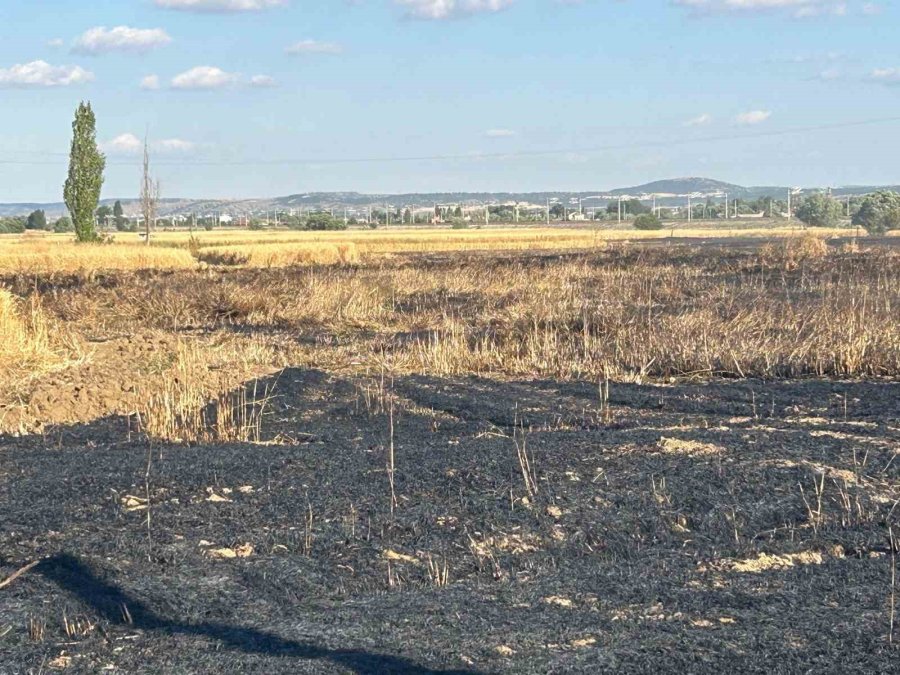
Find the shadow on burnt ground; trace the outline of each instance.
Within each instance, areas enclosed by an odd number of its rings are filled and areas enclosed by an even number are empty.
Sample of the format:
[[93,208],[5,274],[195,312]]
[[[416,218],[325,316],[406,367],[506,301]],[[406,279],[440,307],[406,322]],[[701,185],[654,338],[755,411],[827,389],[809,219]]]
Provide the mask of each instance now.
[[472,675],[478,671],[466,670],[438,670],[419,666],[407,659],[355,649],[330,649],[311,644],[283,638],[269,632],[256,629],[211,622],[197,623],[184,623],[163,618],[138,599],[127,594],[121,587],[100,578],[83,562],[75,556],[63,553],[43,560],[34,570],[64,591],[76,597],[109,624],[172,634],[182,634],[216,640],[225,648],[244,652],[309,660],[324,660],[331,661],[360,675],[383,673],[407,673],[411,675]]
[[[390,513],[385,460],[390,437],[388,415],[367,403],[365,387],[377,389],[379,377],[363,382],[318,370],[288,368],[267,382],[276,386],[263,427],[266,444],[164,445],[127,437],[127,420],[115,417],[26,438],[0,437],[0,550],[21,563],[48,556],[40,578],[23,578],[0,596],[0,616],[17,617],[6,643],[19,664],[36,651],[23,634],[26,617],[60,605],[60,595],[116,628],[117,640],[132,626],[149,634],[130,642],[117,663],[128,670],[153,651],[152,665],[174,657],[198,671],[213,661],[217,647],[245,661],[246,672],[362,667],[439,669],[457,664],[494,672],[641,671],[691,668],[690,653],[708,655],[699,670],[749,669],[761,649],[791,670],[841,665],[882,669],[890,655],[883,645],[887,522],[900,477],[897,382],[729,382],[611,385],[612,421],[600,417],[596,384],[545,380],[504,382],[481,378],[398,377],[386,385],[395,394],[396,512]],[[769,569],[757,574],[732,572],[729,564],[763,555],[788,556],[822,554],[823,564]],[[511,431],[518,420],[524,425],[540,489],[527,503]],[[814,502],[814,479],[826,473],[822,523],[814,532],[798,484]],[[144,509],[128,509],[129,496],[144,496],[147,457],[151,457],[151,537]],[[209,551],[246,544],[254,549],[249,557],[219,561]],[[848,521],[839,501],[842,489],[861,507]],[[430,563],[447,564],[450,583],[434,583]],[[104,654],[101,644],[88,643],[83,653]],[[104,582],[107,568],[122,587]],[[133,624],[121,615],[121,603],[128,605]]]
[[[754,420],[825,417],[837,425],[844,419],[855,421],[871,421],[879,426],[900,420],[900,381],[845,381],[822,379],[778,380],[747,379],[733,380],[714,379],[707,381],[679,381],[675,383],[611,383],[609,405],[621,413],[619,423],[627,426],[641,423],[641,413],[730,418],[745,417]],[[539,379],[527,381],[515,380],[502,382],[480,377],[443,378],[433,376],[416,375],[396,379],[395,391],[424,405],[428,405],[467,420],[483,420],[499,426],[511,426],[515,419],[536,425],[546,424],[566,410],[571,421],[579,403],[585,410],[598,406],[600,398],[599,383]],[[568,406],[558,405],[567,399]]]

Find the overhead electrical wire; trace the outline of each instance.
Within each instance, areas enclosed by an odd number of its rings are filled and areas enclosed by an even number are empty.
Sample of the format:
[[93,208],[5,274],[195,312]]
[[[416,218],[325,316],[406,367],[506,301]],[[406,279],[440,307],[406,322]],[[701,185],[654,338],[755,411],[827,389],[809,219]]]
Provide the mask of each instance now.
[[[384,163],[430,161],[481,161],[487,159],[508,159],[538,157],[548,157],[573,153],[587,154],[641,148],[664,148],[708,143],[769,138],[889,123],[900,122],[900,116],[895,116],[854,121],[762,131],[752,133],[703,136],[672,139],[550,149],[483,153],[417,155],[345,158],[309,158],[255,159],[246,160],[158,159],[153,162],[157,166],[265,166]],[[57,161],[22,160],[0,157],[0,165],[56,165],[69,155],[62,153],[46,153],[19,151],[17,154],[30,154],[61,157]],[[140,166],[140,159],[130,161],[116,160],[108,162],[107,166]]]

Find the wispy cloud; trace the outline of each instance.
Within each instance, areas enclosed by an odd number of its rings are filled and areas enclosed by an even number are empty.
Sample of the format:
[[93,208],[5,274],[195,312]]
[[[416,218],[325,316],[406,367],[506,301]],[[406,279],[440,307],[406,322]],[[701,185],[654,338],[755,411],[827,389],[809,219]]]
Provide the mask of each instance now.
[[878,68],[872,71],[870,77],[871,80],[879,83],[895,85],[900,85],[900,68],[892,67],[885,68]]
[[442,20],[483,13],[492,13],[501,11],[513,5],[516,0],[394,0],[395,4],[405,8],[408,17],[429,20]]
[[258,88],[269,88],[277,86],[277,81],[273,77],[266,75],[255,75],[250,78],[249,82],[250,86]]
[[842,0],[673,0],[674,4],[688,9],[692,14],[699,15],[722,14],[749,15],[767,12],[772,13],[781,13],[799,19],[830,15],[835,16],[845,16],[849,11],[847,3]]
[[286,48],[285,52],[290,55],[339,54],[343,53],[343,47],[339,44],[331,42],[327,42],[310,39],[306,39],[295,43]]
[[[139,154],[143,151],[144,141],[133,133],[128,132],[119,135],[100,145],[104,151],[111,154],[126,155],[134,155]],[[196,148],[196,143],[177,138],[169,138],[150,143],[150,149],[155,152],[174,154],[190,152]]]
[[688,120],[684,124],[684,126],[691,127],[704,126],[709,124],[713,121],[713,117],[709,113],[704,113]]
[[153,144],[153,147],[163,152],[180,153],[190,152],[194,150],[195,144],[192,142],[177,138],[172,138],[170,139],[164,139]]
[[216,13],[252,12],[288,5],[287,0],[155,0],[155,4],[159,7],[184,11]]
[[207,90],[220,89],[236,83],[239,77],[235,74],[226,72],[217,67],[207,66],[197,66],[174,77],[171,82],[171,86],[175,89],[188,90]]
[[746,126],[751,125],[756,125],[767,121],[772,115],[771,111],[763,110],[753,110],[738,114],[735,118],[735,123]]
[[101,144],[101,148],[106,152],[114,154],[135,154],[141,151],[143,147],[143,141],[135,135],[131,133],[125,133],[119,135],[108,141]]
[[60,48],[65,45],[65,41],[61,38],[55,38],[47,40],[47,46],[53,48]]
[[75,65],[54,66],[42,60],[38,60],[23,64],[17,64],[7,68],[0,68],[0,88],[57,87],[82,84],[92,81],[94,77],[93,73]]
[[148,75],[141,79],[140,84],[140,88],[146,90],[156,90],[160,88],[160,79],[158,75],[152,74],[154,75]]
[[144,53],[172,42],[172,38],[162,29],[141,29],[124,26],[119,26],[109,29],[101,26],[89,29],[75,40],[72,49],[74,53],[93,55],[111,52],[121,52]]
[[492,128],[494,129],[489,129],[484,132],[484,136],[491,138],[507,138],[515,136],[517,134],[514,130],[503,128]]

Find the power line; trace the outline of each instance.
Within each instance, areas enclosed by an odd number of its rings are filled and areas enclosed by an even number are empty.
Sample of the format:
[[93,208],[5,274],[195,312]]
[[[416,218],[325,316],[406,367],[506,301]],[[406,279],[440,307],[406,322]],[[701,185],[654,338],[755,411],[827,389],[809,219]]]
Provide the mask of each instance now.
[[[157,166],[260,166],[385,163],[427,161],[472,161],[488,159],[504,159],[553,156],[568,153],[592,153],[639,148],[664,148],[707,143],[778,137],[863,126],[900,122],[900,116],[888,117],[801,127],[793,127],[779,130],[740,134],[718,135],[657,141],[643,141],[628,143],[524,151],[460,154],[443,154],[408,156],[344,158],[289,158],[270,160],[158,160],[153,163]],[[0,158],[0,165],[58,165],[60,161],[18,160]],[[140,162],[136,161],[110,161],[107,166],[139,166]],[[27,153],[48,156],[68,157],[63,153]]]

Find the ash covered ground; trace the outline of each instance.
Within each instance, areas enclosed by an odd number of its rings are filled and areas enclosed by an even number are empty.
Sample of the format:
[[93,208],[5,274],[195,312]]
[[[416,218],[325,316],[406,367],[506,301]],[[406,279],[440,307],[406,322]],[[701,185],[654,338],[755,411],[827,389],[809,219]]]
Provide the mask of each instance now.
[[[362,382],[314,370],[289,369],[277,375],[263,422],[263,442],[202,446],[148,444],[124,416],[46,430],[39,436],[0,438],[0,581],[30,562],[38,563],[0,590],[0,672],[333,672],[338,673],[667,672],[889,672],[897,665],[899,630],[889,644],[892,553],[888,528],[900,497],[900,386],[896,383],[719,381],[703,384],[613,384],[606,407],[595,383],[526,382],[418,377]],[[395,507],[389,489],[392,399]]]

